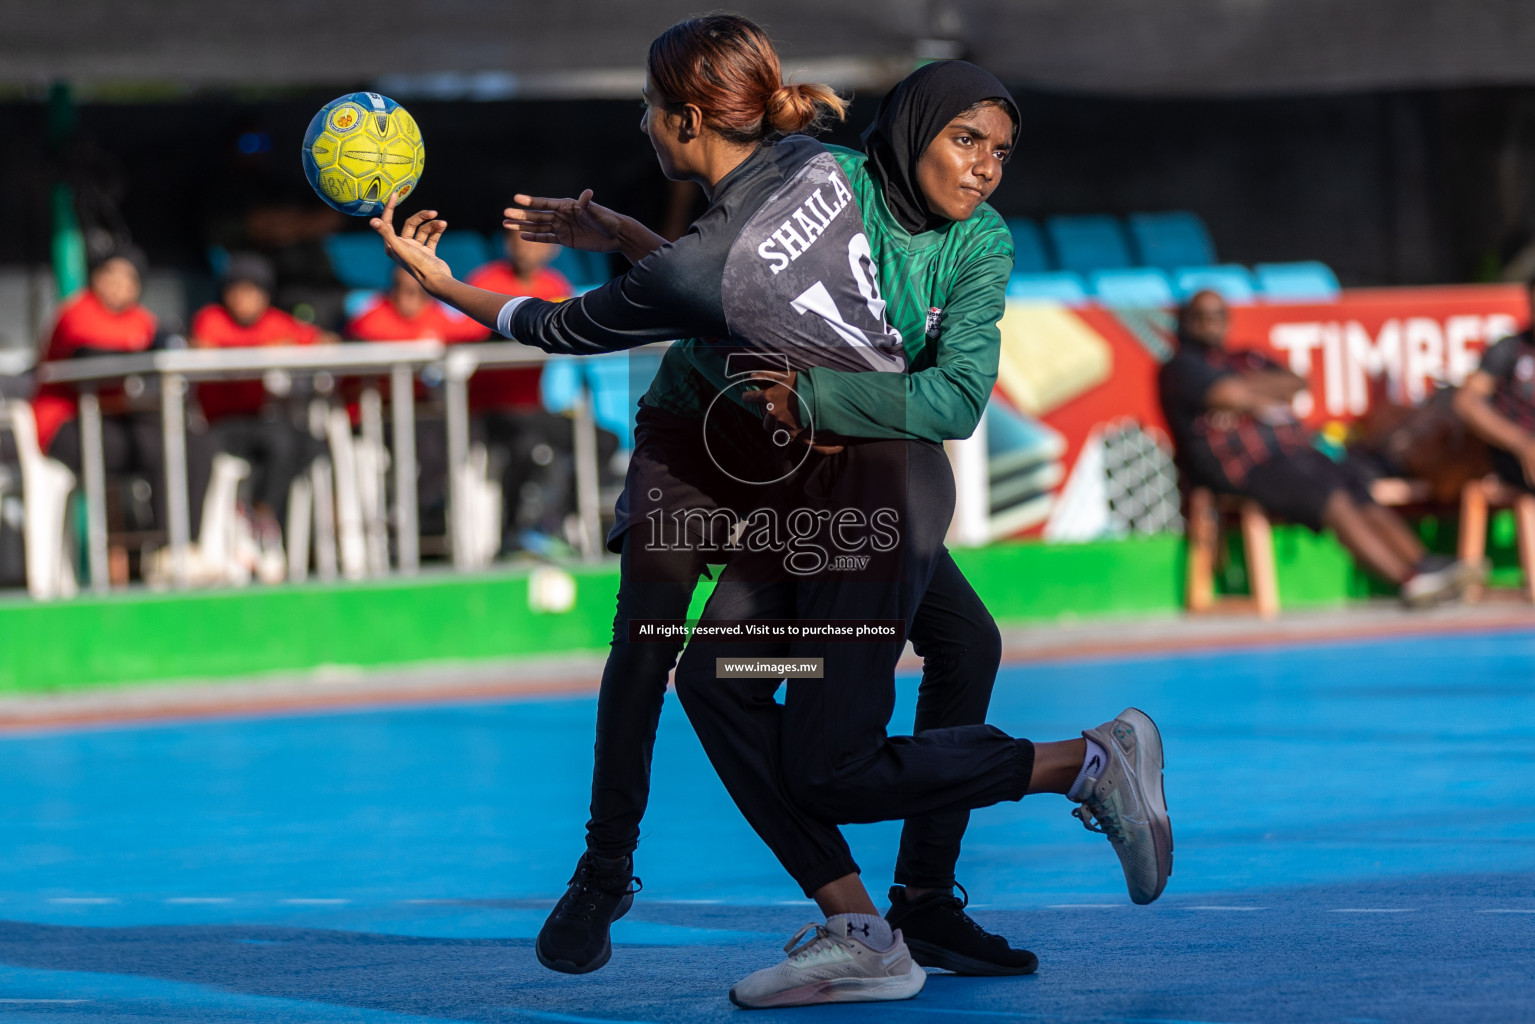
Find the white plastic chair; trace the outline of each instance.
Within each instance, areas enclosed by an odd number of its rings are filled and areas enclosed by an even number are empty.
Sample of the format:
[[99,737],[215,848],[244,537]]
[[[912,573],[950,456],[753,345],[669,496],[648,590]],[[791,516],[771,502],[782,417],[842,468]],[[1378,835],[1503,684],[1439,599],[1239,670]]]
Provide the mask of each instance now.
[[249,476],[252,468],[248,462],[226,453],[219,453],[213,459],[209,484],[204,501],[196,558],[199,564],[197,575],[211,583],[248,584],[251,578],[251,559],[241,536],[243,523],[239,514],[238,489],[240,482]]
[[348,579],[357,580],[367,575],[366,547],[362,499],[360,492],[356,445],[347,411],[343,408],[332,408],[327,423],[327,432],[333,468],[336,503],[336,531],[339,544],[341,573]]
[[44,455],[39,447],[33,410],[26,401],[8,401],[4,406],[9,412],[9,425],[15,438],[21,470],[24,507],[23,537],[28,591],[32,597],[41,600],[75,597],[78,592],[78,584],[70,554],[70,540],[67,529],[68,498],[77,481],[73,473],[63,464]]
[[453,508],[453,543],[466,545],[457,561],[462,568],[477,569],[489,566],[500,547],[503,497],[499,480],[490,480],[488,450],[484,444],[476,443],[470,447],[467,465],[453,469],[456,479],[452,493],[461,499]]

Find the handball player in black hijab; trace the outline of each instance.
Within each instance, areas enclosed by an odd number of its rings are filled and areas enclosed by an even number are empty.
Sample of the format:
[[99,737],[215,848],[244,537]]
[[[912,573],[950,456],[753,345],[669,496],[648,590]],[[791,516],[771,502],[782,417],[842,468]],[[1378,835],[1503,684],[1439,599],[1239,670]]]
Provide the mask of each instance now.
[[[1171,835],[1162,803],[1160,740],[1150,719],[1134,708],[1073,740],[992,746],[1003,734],[984,724],[1001,652],[999,632],[984,604],[941,544],[932,553],[916,538],[941,538],[952,514],[953,472],[941,453],[936,460],[909,461],[906,492],[923,498],[907,504],[903,527],[904,558],[932,566],[914,614],[906,599],[831,612],[813,575],[800,583],[792,615],[808,620],[906,617],[909,640],[924,663],[913,737],[888,737],[898,644],[793,644],[789,657],[823,656],[825,683],[791,680],[782,706],[772,700],[778,681],[719,679],[715,659],[744,653],[695,636],[676,671],[676,690],[719,776],[753,827],[829,921],[871,928],[876,911],[835,824],[904,819],[886,926],[901,933],[917,963],[965,974],[1026,974],[1038,959],[970,919],[954,874],[970,808],[1041,793],[1065,794],[1084,824],[1110,837],[1133,902],[1150,903],[1160,895],[1171,867]],[[1006,223],[986,202],[999,183],[1019,129],[1018,106],[995,76],[966,62],[948,61],[921,67],[891,90],[864,136],[865,154],[832,147],[860,208],[887,318],[901,333],[908,362],[906,374],[850,374],[813,366],[755,394],[766,425],[795,432],[813,422],[817,436],[937,442],[972,437],[995,384],[1013,247]],[[800,976],[803,950],[793,950],[787,963],[756,972],[731,991],[741,1005],[786,1005],[759,1001],[762,991],[780,997],[787,978]],[[1133,823],[1104,799],[1118,787],[1148,812]],[[950,741],[945,758],[906,757],[934,731]],[[1133,736],[1135,749],[1108,750],[1112,736]],[[1016,774],[1005,756],[986,768],[987,756],[1017,753]]]
[[912,73],[883,98],[874,120],[862,135],[869,168],[882,185],[885,202],[899,223],[912,234],[939,229],[954,221],[968,218],[951,216],[954,211],[934,208],[936,197],[928,194],[941,191],[942,182],[922,181],[924,157],[935,139],[961,114],[987,104],[999,106],[1011,122],[1012,132],[1001,160],[1004,164],[1010,156],[1020,123],[1018,109],[1009,92],[993,74],[966,61],[951,60],[931,63]]

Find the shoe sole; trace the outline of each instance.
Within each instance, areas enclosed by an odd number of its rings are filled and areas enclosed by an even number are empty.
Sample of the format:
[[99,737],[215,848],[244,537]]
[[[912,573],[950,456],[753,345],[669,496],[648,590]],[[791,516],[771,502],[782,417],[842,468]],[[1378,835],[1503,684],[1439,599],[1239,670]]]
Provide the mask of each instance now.
[[781,991],[754,1002],[743,1001],[733,987],[729,993],[730,1002],[743,1009],[761,1009],[855,1002],[898,1001],[912,999],[921,992],[926,980],[926,972],[914,961],[907,976],[898,978],[845,978],[819,982]]
[[1032,963],[1025,966],[1010,966],[973,958],[918,939],[906,938],[913,961],[922,966],[943,969],[959,975],[974,976],[1019,976],[1031,974],[1037,970],[1038,960],[1031,955]]
[[[567,960],[547,958],[536,940],[535,945],[535,953],[540,964],[553,971],[569,974],[584,974],[598,970],[609,962],[612,952],[611,937],[609,936],[598,956],[587,964],[579,965]],[[633,894],[627,894],[621,901],[610,925],[625,916],[633,905]]]
[[[1153,902],[1162,894],[1173,871],[1173,835],[1166,807],[1163,779],[1165,767],[1165,759],[1159,730],[1148,714],[1136,708],[1129,708],[1117,718],[1131,722],[1136,732],[1136,777],[1149,811],[1148,826],[1152,836],[1159,879],[1156,889],[1148,899],[1138,900],[1131,894],[1132,902],[1143,905]],[[1154,790],[1143,781],[1148,777],[1144,767],[1152,755],[1156,760],[1156,784]]]

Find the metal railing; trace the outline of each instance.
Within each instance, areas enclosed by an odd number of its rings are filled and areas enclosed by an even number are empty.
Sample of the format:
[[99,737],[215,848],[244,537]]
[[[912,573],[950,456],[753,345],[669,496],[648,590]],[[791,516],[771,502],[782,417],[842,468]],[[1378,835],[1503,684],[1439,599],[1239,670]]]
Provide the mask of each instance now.
[[[263,378],[274,373],[302,376],[361,377],[386,376],[390,379],[398,564],[402,573],[415,573],[419,564],[419,530],[416,499],[415,404],[414,379],[422,368],[440,363],[444,378],[450,483],[458,481],[469,454],[468,380],[480,368],[540,365],[548,360],[547,354],[512,341],[448,346],[435,340],[161,351],[48,362],[35,368],[39,383],[75,385],[78,389],[83,484],[86,497],[87,563],[93,591],[107,589],[107,541],[104,458],[98,390],[137,378],[158,377],[165,462],[166,524],[174,585],[183,588],[190,584],[189,556],[191,540],[186,447],[186,399],[190,382]],[[601,557],[596,428],[589,394],[575,406],[576,497],[581,527],[580,549],[587,561]],[[465,542],[454,543],[456,510],[463,508],[463,494],[449,492],[449,541],[456,566],[465,568]],[[382,422],[363,422],[364,436],[382,437]],[[377,402],[363,402],[363,418],[379,417]]]

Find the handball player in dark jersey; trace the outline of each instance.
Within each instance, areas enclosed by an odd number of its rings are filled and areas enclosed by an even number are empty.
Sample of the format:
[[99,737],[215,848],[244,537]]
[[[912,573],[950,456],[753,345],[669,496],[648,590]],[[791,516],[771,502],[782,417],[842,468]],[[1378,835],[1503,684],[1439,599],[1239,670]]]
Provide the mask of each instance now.
[[[753,121],[731,127],[729,102],[685,102],[657,88],[658,70],[699,65],[699,50],[727,43],[761,54],[767,40],[743,19],[715,18],[684,22],[652,46],[646,127],[665,171],[674,178],[698,180],[710,194],[711,207],[678,243],[664,244],[646,231],[619,235],[614,245],[637,263],[628,276],[561,306],[491,295],[456,282],[433,251],[445,225],[430,210],[414,215],[396,236],[388,216],[374,223],[392,252],[434,294],[504,333],[547,350],[580,353],[616,350],[681,335],[712,339],[689,357],[695,371],[728,394],[732,384],[731,357],[774,355],[789,371],[828,367],[855,374],[901,373],[907,365],[900,335],[888,326],[847,179],[824,148],[802,137],[766,144],[771,136],[806,126],[818,111],[811,86],[761,88]],[[679,414],[666,409],[665,389],[652,388],[641,408],[639,440],[627,492],[634,506],[662,500],[704,510],[732,505],[731,483],[763,484],[752,472],[784,463],[791,474],[805,454],[763,430],[741,394],[712,404],[708,434],[713,472],[694,458],[645,465],[644,450],[665,452]],[[877,914],[833,915],[788,963],[817,961],[834,972],[815,1000],[903,998],[920,990],[923,974]],[[584,858],[568,897],[599,901],[609,921],[627,909],[630,894],[604,886],[591,856]],[[1008,740],[1008,784],[1033,751]],[[553,212],[589,222],[589,194]],[[631,578],[633,544],[625,540],[625,587]],[[800,226],[777,246],[768,244],[788,224]],[[746,507],[766,489],[759,487],[734,507]],[[696,451],[701,437],[695,428],[687,439]],[[606,927],[598,963],[607,958]],[[649,715],[646,758],[655,723]],[[630,522],[648,522],[631,507]],[[620,590],[620,629],[626,607]]]

